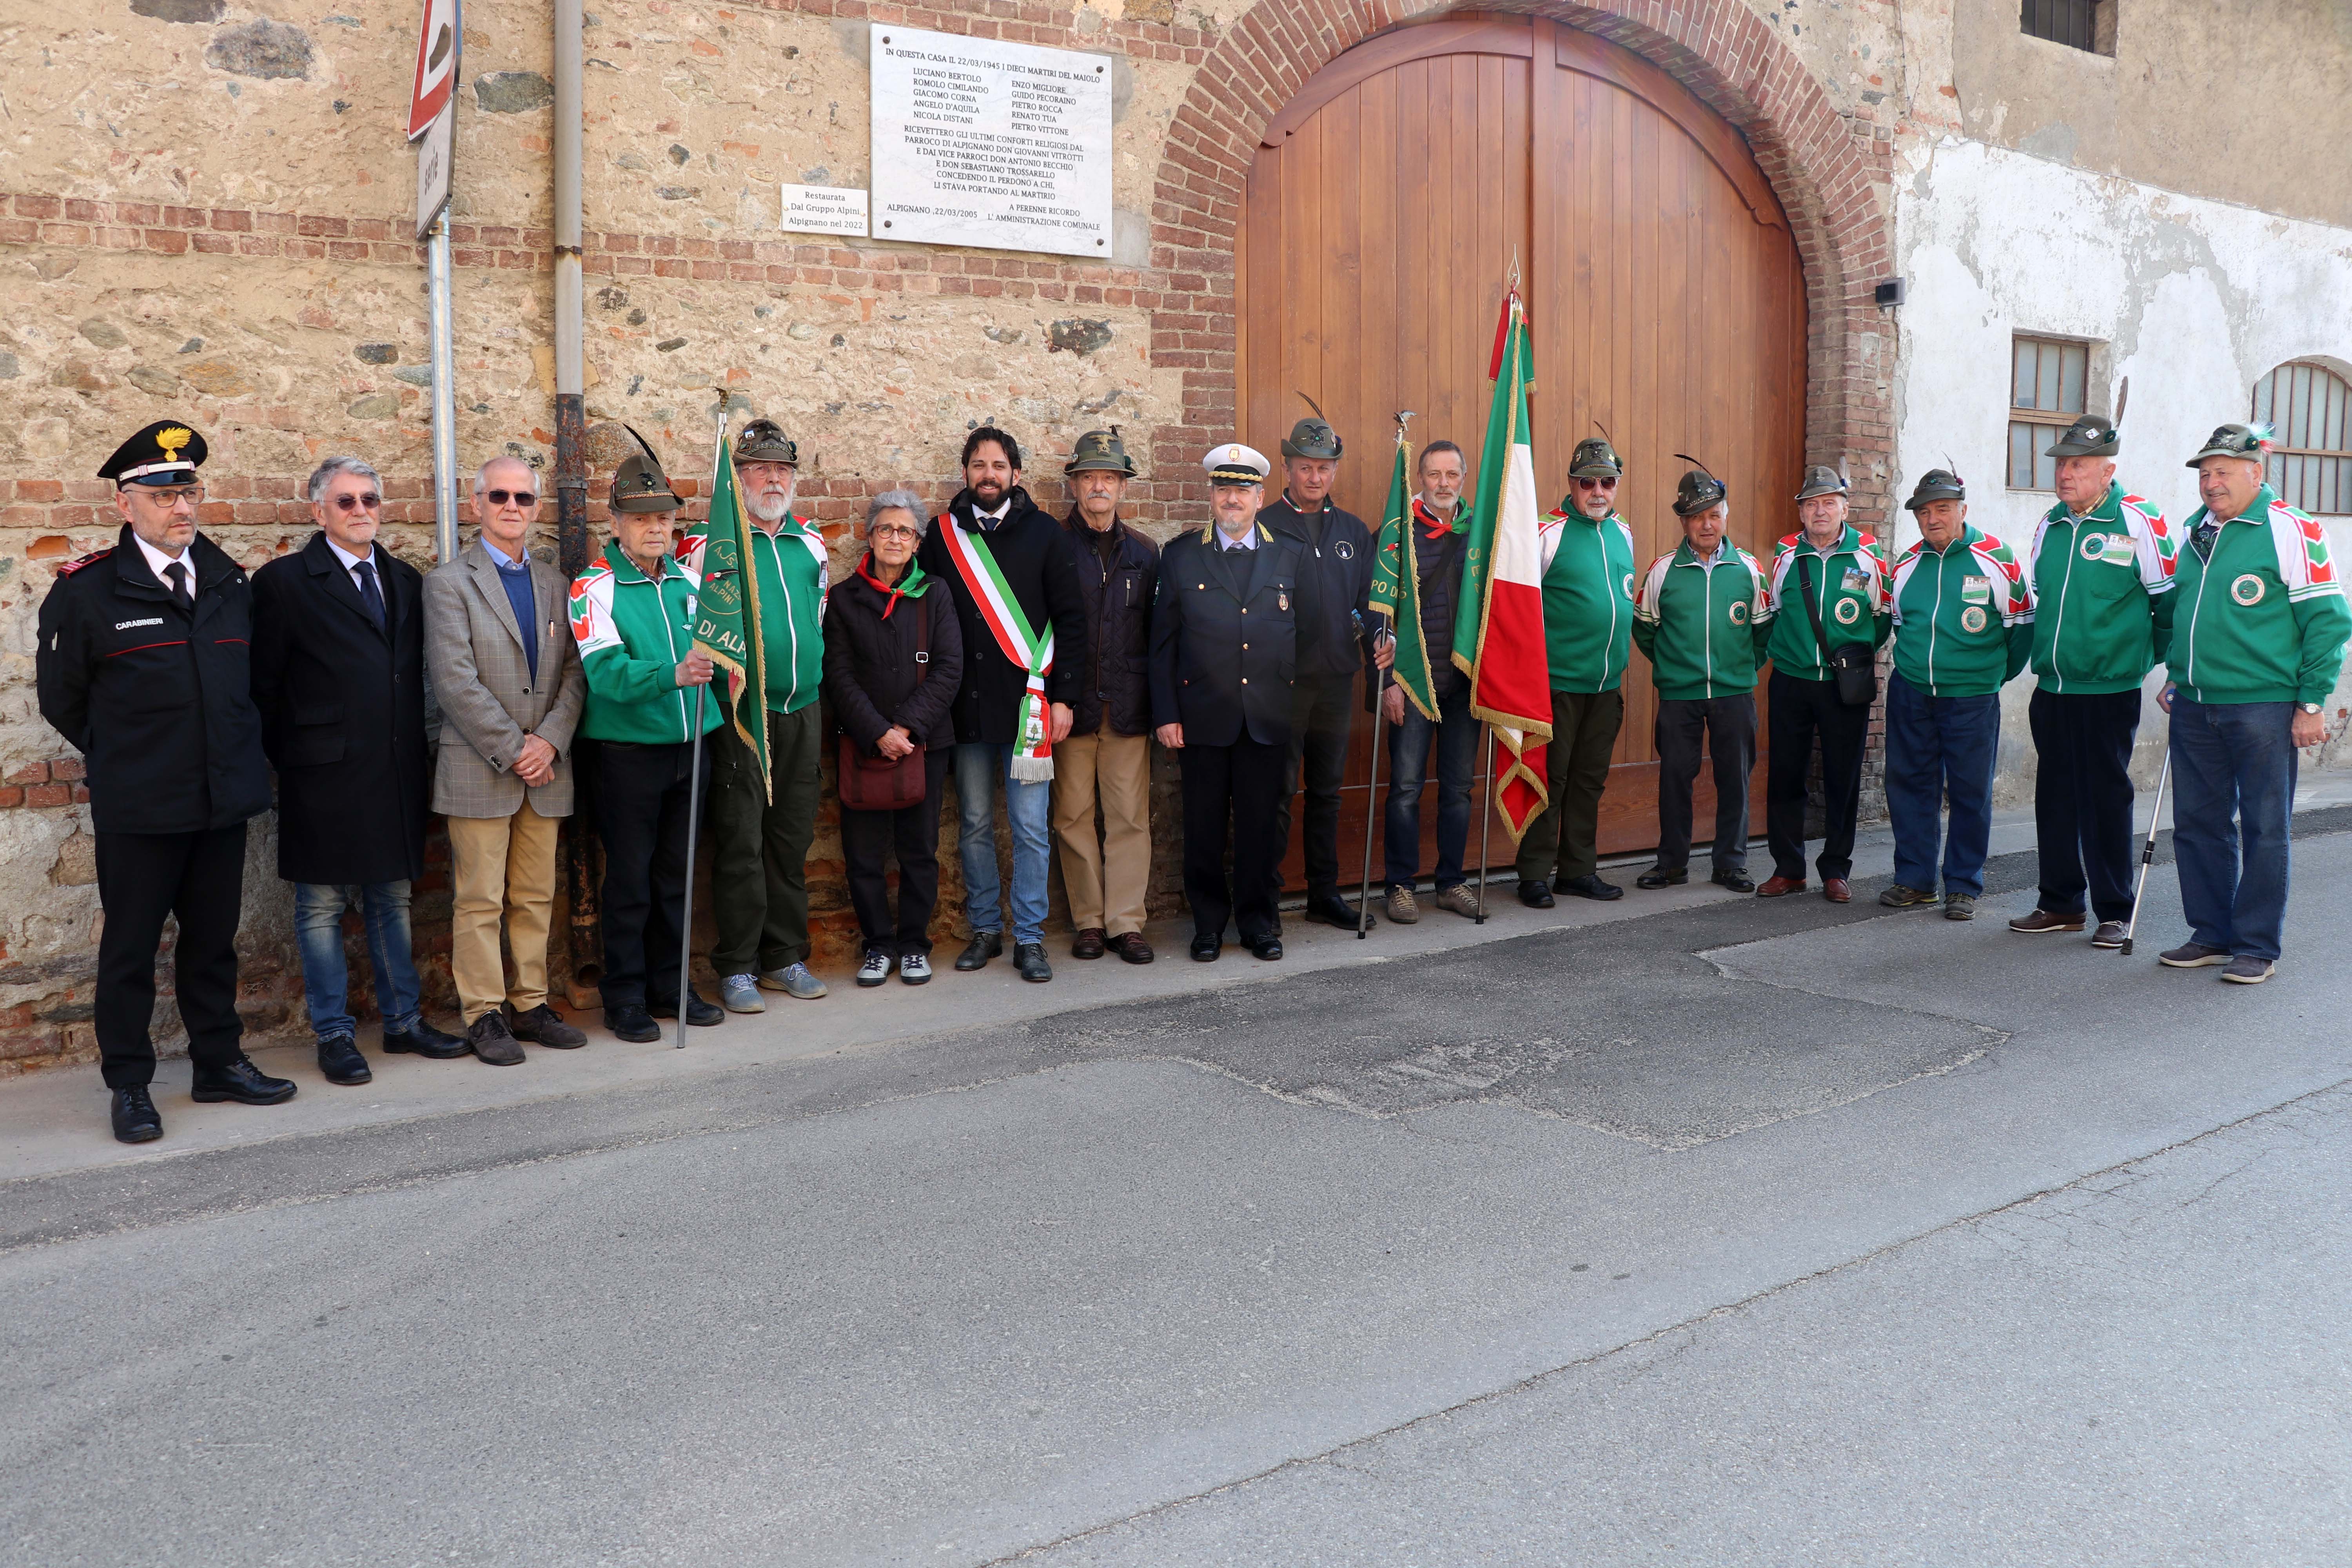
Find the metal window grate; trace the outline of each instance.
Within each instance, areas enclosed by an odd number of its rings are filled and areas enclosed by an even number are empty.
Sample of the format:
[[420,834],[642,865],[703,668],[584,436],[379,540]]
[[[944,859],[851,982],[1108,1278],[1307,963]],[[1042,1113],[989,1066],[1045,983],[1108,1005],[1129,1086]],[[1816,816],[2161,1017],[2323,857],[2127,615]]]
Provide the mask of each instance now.
[[2085,409],[2088,345],[2082,342],[2020,336],[2013,342],[2011,417],[2009,428],[2008,488],[2042,490],[2053,490],[2056,459],[2042,455],[2053,432],[2063,429]]
[[2315,514],[2352,515],[2352,384],[2323,364],[2293,363],[2279,367],[2254,384],[2252,419],[2275,426],[2275,446],[2266,466],[2266,479],[2287,505]]
[[2021,0],[2021,31],[2026,35],[2091,52],[2105,53],[2100,28],[2102,0]]

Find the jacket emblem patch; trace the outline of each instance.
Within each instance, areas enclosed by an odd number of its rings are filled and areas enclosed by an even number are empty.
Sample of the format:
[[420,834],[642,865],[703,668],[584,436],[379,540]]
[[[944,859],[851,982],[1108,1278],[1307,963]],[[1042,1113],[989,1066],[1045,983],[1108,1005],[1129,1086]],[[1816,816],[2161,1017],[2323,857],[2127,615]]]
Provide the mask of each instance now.
[[2242,606],[2251,606],[2259,603],[2264,595],[2266,585],[2258,574],[2250,573],[2240,575],[2232,582],[2230,591],[2231,600]]
[[1988,624],[1987,612],[1982,606],[1969,605],[1964,609],[1960,618],[1960,623],[1964,630],[1972,633],[1983,631]]
[[1341,560],[1350,560],[1354,553],[1351,541],[1341,540],[1334,542],[1333,549],[1335,555]]
[[1749,607],[1745,600],[1732,602],[1728,607],[1728,618],[1734,625],[1746,624],[1749,616]]
[[1858,620],[1862,608],[1860,601],[1850,598],[1843,598],[1836,604],[1832,617],[1841,625],[1851,626]]
[[116,623],[113,629],[118,632],[137,627],[163,626],[163,617],[154,616],[129,620]]
[[1290,607],[1289,597],[1286,589],[1277,593],[1277,609],[1286,613]]

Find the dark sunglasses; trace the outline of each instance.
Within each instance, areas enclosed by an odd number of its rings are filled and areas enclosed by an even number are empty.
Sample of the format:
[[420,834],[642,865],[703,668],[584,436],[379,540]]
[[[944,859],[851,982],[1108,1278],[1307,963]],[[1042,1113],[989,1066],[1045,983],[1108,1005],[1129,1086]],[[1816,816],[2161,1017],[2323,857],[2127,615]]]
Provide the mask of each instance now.
[[357,510],[375,510],[381,506],[382,499],[380,494],[373,492],[355,495],[345,493],[333,497],[335,507],[341,511],[348,512]]
[[504,506],[511,500],[514,505],[526,508],[536,504],[538,498],[534,492],[527,490],[509,491],[502,489],[490,489],[483,492],[489,503],[494,506]]

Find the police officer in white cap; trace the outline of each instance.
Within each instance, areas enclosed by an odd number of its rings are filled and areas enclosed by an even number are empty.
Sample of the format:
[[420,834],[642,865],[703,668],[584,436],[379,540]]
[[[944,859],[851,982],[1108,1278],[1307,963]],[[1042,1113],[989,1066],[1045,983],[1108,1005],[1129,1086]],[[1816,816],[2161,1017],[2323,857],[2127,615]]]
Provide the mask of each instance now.
[[[1303,547],[1257,521],[1269,464],[1263,455],[1237,442],[1215,447],[1202,460],[1213,488],[1211,525],[1173,538],[1163,549],[1151,629],[1151,699],[1156,738],[1177,754],[1181,771],[1184,835],[1183,883],[1195,922],[1191,956],[1204,963],[1218,958],[1229,919],[1255,957],[1275,961],[1283,955],[1276,902],[1282,837],[1277,821],[1292,728],[1292,679],[1297,642],[1297,589]],[[1223,866],[1229,818],[1234,853],[1231,882]]]

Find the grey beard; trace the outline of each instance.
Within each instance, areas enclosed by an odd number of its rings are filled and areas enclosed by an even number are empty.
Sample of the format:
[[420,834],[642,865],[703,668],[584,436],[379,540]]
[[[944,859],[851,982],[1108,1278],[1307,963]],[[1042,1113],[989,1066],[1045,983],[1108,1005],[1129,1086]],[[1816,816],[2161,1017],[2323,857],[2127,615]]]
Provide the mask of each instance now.
[[771,503],[758,499],[750,500],[749,508],[753,516],[763,522],[777,523],[789,514],[796,498],[796,490],[788,492],[780,501]]

